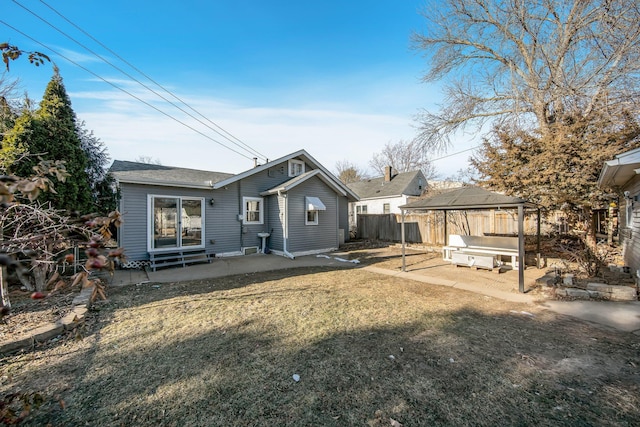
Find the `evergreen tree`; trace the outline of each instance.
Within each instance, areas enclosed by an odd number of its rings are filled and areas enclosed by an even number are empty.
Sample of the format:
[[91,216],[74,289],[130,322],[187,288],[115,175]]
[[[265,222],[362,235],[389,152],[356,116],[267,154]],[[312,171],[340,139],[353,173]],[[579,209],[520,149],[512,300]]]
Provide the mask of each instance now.
[[26,155],[28,143],[33,134],[33,130],[36,125],[33,111],[31,111],[29,102],[27,102],[24,107],[20,115],[16,117],[10,112],[10,107],[6,104],[6,110],[2,107],[6,118],[0,126],[6,126],[1,139],[0,156],[0,171],[5,173],[22,157]]
[[77,129],[77,133],[80,139],[82,148],[87,158],[87,166],[86,171],[89,184],[94,202],[94,208],[97,212],[106,213],[116,209],[116,201],[115,182],[113,176],[108,173],[108,167],[110,159],[103,142],[93,134],[93,131],[86,129],[84,122],[80,122]]
[[5,135],[9,130],[13,128],[17,115],[13,110],[7,101],[5,97],[0,96],[0,143],[1,143]]
[[28,176],[33,173],[33,168],[38,162],[38,157],[47,160],[65,160],[66,171],[70,174],[63,183],[54,179],[53,183],[57,194],[45,193],[37,200],[44,202],[49,202],[54,208],[85,213],[92,211],[92,196],[87,174],[87,157],[82,148],[81,141],[77,133],[76,118],[58,69],[54,67],[54,74],[46,89],[39,107],[34,114],[31,130],[31,135],[23,135],[30,156],[21,159],[10,167],[12,173],[21,176]]

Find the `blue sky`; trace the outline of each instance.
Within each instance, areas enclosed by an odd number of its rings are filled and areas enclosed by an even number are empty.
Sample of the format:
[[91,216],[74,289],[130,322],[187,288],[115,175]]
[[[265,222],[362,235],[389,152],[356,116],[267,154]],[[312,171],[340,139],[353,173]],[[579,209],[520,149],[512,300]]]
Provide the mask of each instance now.
[[[410,35],[421,30],[423,19],[419,13],[425,0],[325,1],[254,0],[164,1],[126,1],[93,2],[70,0],[63,2],[27,0],[3,0],[2,21],[16,29],[0,23],[0,39],[28,50],[38,50],[49,54],[60,70],[78,118],[105,143],[112,159],[133,160],[140,156],[148,156],[168,165],[237,173],[252,166],[252,155],[220,136],[208,127],[167,103],[56,30],[52,25],[178,105],[177,101],[118,58],[120,56],[209,119],[271,160],[303,148],[332,171],[337,161],[348,160],[365,169],[371,157],[388,142],[412,139],[416,134],[414,117],[422,108],[434,110],[442,96],[436,85],[419,82],[426,60],[411,47]],[[20,78],[20,89],[38,102],[53,71],[49,66],[36,68],[22,61],[11,64],[11,71],[5,78]],[[449,176],[465,166],[469,152],[435,162],[441,176]],[[464,150],[473,144],[461,139],[450,151]],[[113,84],[167,113],[163,114],[118,89]],[[112,51],[107,50],[67,21],[84,30]],[[238,151],[242,156],[215,143],[212,138]],[[199,131],[191,130],[166,115],[171,116]],[[75,65],[52,51],[74,61]]]

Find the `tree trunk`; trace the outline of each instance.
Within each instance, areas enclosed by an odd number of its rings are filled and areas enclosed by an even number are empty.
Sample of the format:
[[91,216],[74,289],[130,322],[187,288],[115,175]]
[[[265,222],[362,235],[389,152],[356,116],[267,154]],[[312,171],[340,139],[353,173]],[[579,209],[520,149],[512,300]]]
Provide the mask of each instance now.
[[596,236],[596,229],[597,229],[596,225],[597,217],[594,210],[590,209],[587,214],[589,219],[586,221],[585,234],[585,243],[588,248],[593,251],[594,255],[596,252],[597,243]]
[[35,284],[35,290],[39,292],[44,292],[46,289],[47,278],[48,272],[48,267],[46,264],[38,263],[32,268],[32,274],[34,278]]
[[8,282],[6,279],[6,275],[7,271],[5,266],[2,266],[0,270],[0,287],[1,307],[6,307],[11,308],[10,298],[9,300]]
[[610,203],[608,212],[607,225],[607,241],[609,245],[613,245],[613,241],[615,225],[617,219],[615,209],[616,205],[614,203]]

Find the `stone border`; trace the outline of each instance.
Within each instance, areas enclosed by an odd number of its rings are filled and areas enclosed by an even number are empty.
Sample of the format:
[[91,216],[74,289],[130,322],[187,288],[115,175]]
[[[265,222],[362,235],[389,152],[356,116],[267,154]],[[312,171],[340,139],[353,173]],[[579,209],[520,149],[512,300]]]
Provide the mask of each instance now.
[[73,307],[71,311],[61,318],[54,322],[39,327],[27,333],[5,342],[0,343],[0,355],[6,355],[24,349],[33,347],[37,343],[45,342],[54,338],[60,335],[66,331],[71,331],[83,323],[88,309],[89,300],[93,292],[93,286],[82,289],[79,295],[74,298],[72,303]]
[[546,290],[553,290],[553,295],[557,297],[570,297],[584,300],[595,299],[602,299],[612,301],[638,301],[638,295],[635,287],[624,285],[610,285],[602,283],[591,282],[586,284],[586,289],[580,288],[573,286],[573,275],[569,274],[564,277],[561,283],[557,283],[556,275],[550,273],[536,280],[536,283],[543,286]]

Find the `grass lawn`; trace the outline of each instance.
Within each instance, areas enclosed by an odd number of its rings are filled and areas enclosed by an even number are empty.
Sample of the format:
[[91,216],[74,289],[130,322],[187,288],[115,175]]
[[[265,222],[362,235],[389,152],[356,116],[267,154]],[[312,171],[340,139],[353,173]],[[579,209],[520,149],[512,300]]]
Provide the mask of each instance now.
[[88,318],[80,340],[72,335],[27,353],[1,359],[0,392],[4,394],[18,390],[40,392],[46,402],[27,417],[24,425],[147,425],[151,426],[354,425],[390,426],[397,422],[405,426],[450,425],[583,425],[615,426],[638,425],[640,418],[640,336],[609,330],[527,306],[509,303],[466,292],[377,275],[359,269],[331,270],[305,268],[203,281],[156,285],[152,284],[109,289],[109,302],[100,305]]

